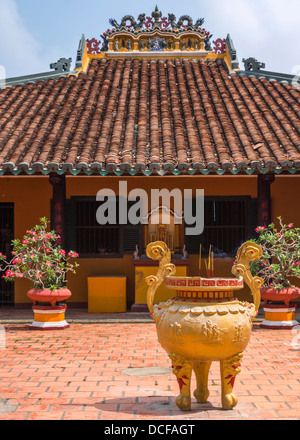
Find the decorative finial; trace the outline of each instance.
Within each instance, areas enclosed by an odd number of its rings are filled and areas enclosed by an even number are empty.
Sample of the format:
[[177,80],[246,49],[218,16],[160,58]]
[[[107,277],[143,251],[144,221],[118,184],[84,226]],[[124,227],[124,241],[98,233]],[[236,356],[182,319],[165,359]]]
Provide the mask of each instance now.
[[153,27],[160,27],[160,25],[159,21],[162,16],[162,14],[159,10],[157,4],[154,12],[152,12],[152,17],[154,18],[155,22]]
[[242,59],[243,62],[245,66],[245,71],[248,71],[259,72],[261,68],[265,68],[265,63],[258,62],[255,58],[251,57],[247,59]]
[[58,72],[68,72],[70,71],[70,67],[72,60],[72,58],[67,58],[69,59],[64,58],[60,58],[56,63],[51,63],[50,65],[50,69],[53,69]]

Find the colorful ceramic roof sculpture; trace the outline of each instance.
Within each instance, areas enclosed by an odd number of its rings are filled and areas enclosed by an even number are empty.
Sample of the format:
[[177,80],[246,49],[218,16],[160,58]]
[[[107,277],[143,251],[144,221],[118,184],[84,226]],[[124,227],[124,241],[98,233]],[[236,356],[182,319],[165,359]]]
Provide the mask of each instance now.
[[132,16],[125,16],[119,24],[114,18],[110,20],[111,28],[102,35],[102,40],[81,38],[74,69],[70,71],[70,59],[62,59],[50,66],[56,71],[26,77],[7,79],[0,92],[0,174],[48,174],[54,171],[58,173],[116,175],[182,174],[295,173],[300,170],[300,90],[294,76],[262,71],[264,65],[251,58],[245,60],[245,70],[241,70],[230,35],[225,39],[213,37],[203,26],[204,18],[195,22],[187,15],[177,20],[173,13],[164,18],[157,7],[151,15],[141,14],[136,21]]

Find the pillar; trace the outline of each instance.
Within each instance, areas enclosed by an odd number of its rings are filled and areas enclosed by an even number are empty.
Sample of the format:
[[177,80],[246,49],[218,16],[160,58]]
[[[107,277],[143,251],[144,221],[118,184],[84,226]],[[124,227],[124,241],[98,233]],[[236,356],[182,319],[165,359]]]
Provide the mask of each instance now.
[[66,188],[65,175],[51,174],[49,178],[50,182],[53,187],[52,213],[51,218],[51,227],[61,238],[59,243],[64,250],[66,247]]
[[275,181],[275,176],[272,174],[261,175],[261,173],[258,177],[257,191],[258,207],[258,213],[257,226],[268,226],[272,221],[271,198],[271,184]]

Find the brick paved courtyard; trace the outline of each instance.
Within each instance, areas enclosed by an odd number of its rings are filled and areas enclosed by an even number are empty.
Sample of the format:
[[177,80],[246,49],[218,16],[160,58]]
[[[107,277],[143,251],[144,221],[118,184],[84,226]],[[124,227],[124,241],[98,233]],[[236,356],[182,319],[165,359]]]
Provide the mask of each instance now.
[[[46,332],[29,330],[27,324],[5,323],[5,343],[0,350],[0,420],[167,420],[171,421],[213,419],[300,419],[300,348],[291,344],[300,333],[300,329],[292,331],[259,329],[259,324],[254,325],[252,337],[242,362],[242,370],[236,379],[235,392],[240,400],[234,411],[222,411],[221,406],[219,364],[213,363],[209,378],[210,402],[202,406],[193,399],[191,412],[183,413],[174,405],[178,390],[176,379],[171,372],[169,359],[157,341],[155,324],[147,321],[143,323],[134,322],[86,323],[72,323],[67,330]],[[196,388],[193,377],[192,389]]]

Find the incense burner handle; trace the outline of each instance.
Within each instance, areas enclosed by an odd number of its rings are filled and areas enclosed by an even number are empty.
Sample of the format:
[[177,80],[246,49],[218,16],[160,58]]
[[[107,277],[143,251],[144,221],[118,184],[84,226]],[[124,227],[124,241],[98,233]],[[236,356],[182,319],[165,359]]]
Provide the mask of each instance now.
[[175,265],[171,263],[171,252],[165,243],[159,241],[148,244],[146,251],[146,255],[151,259],[159,261],[159,268],[157,272],[156,276],[150,276],[146,278],[146,283],[148,284],[147,299],[147,303],[149,310],[152,315],[153,311],[153,307],[154,297],[157,290],[167,276],[171,276],[175,274],[176,270]]
[[263,285],[264,281],[261,277],[253,277],[251,272],[250,265],[251,261],[256,261],[262,258],[262,247],[253,242],[249,241],[241,246],[237,253],[237,263],[232,269],[232,273],[236,276],[242,276],[244,280],[249,287],[253,295],[254,303],[256,311],[258,311],[261,302],[260,289]]

